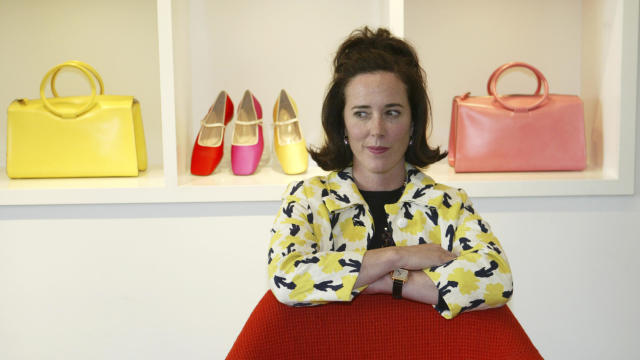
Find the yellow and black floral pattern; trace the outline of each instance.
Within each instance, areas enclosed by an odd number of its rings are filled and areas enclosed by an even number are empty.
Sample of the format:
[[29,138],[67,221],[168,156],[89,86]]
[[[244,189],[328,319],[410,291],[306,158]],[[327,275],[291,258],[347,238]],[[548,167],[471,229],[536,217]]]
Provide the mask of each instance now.
[[[280,302],[295,306],[309,306],[334,301],[350,301],[367,287],[354,288],[368,241],[373,235],[373,220],[367,205],[353,181],[351,168],[290,184],[283,196],[283,203],[274,223],[268,256],[268,270],[271,289]],[[398,203],[385,205],[389,228],[396,246],[407,246],[428,243],[440,244],[443,248],[454,253],[457,258],[445,264],[423,270],[438,287],[440,302],[433,307],[444,317],[449,319],[466,310],[479,309],[502,306],[512,294],[512,280],[509,264],[498,240],[492,233],[489,226],[476,212],[464,191],[437,183],[412,165],[406,164],[407,184]]]

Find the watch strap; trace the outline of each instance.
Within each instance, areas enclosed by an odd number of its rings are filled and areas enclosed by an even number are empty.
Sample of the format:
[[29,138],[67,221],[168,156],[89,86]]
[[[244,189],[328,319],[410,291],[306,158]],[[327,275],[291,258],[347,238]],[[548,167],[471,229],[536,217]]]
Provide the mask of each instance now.
[[403,280],[398,279],[394,279],[393,282],[392,293],[392,297],[395,299],[402,299],[402,293],[404,282]]

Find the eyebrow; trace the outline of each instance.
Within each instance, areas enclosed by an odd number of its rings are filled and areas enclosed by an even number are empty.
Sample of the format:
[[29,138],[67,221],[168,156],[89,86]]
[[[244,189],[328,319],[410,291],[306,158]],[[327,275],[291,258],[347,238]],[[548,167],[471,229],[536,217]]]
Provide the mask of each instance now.
[[[371,109],[371,106],[367,105],[356,105],[351,108],[351,110],[364,109]],[[396,103],[385,104],[384,108],[389,108],[398,107],[402,108],[404,107],[402,104]]]

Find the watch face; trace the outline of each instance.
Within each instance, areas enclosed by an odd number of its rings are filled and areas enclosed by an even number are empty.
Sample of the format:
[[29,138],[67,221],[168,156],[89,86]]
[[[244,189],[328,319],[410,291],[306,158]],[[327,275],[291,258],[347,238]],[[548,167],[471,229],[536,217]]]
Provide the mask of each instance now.
[[408,270],[399,268],[400,269],[395,269],[392,274],[392,277],[395,281],[396,279],[399,280],[406,281],[408,277]]

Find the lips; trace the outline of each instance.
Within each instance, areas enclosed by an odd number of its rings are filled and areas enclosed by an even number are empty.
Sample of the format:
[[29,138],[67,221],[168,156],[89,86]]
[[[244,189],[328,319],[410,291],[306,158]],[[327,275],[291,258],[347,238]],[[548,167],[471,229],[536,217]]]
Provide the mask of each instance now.
[[386,152],[386,151],[390,149],[388,147],[378,146],[371,146],[367,147],[367,150],[372,153],[377,155],[378,154],[382,154]]

